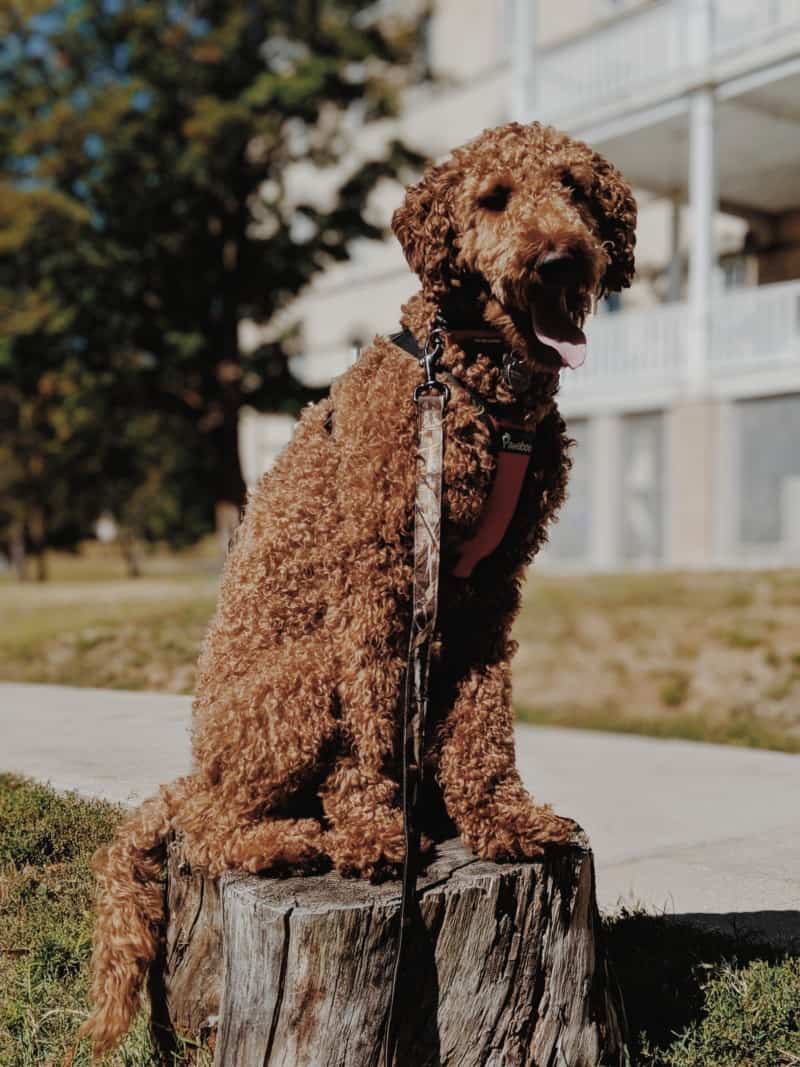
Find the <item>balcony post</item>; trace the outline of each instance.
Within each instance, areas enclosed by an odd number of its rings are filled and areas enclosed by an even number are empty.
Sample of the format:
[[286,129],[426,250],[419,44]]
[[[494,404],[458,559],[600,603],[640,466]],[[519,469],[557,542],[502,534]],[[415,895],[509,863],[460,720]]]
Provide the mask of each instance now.
[[683,279],[683,270],[681,240],[681,231],[683,196],[680,191],[675,191],[670,198],[670,258],[667,276],[667,302],[672,303],[680,301],[682,297]]
[[717,181],[714,89],[705,80],[711,52],[712,13],[709,0],[690,0],[689,13],[690,55],[698,75],[699,86],[691,93],[689,104],[689,204],[690,230],[688,292],[689,330],[687,353],[687,386],[690,394],[699,395],[704,391],[711,340],[711,297],[716,256],[714,227],[718,196]]
[[717,203],[714,115],[714,95],[711,87],[703,87],[694,91],[690,100],[689,212],[690,216],[689,273],[688,285],[689,325],[687,371],[689,391],[694,394],[701,393],[706,380],[711,337],[711,304],[713,277],[716,259],[714,224]]
[[529,122],[534,115],[536,103],[535,97],[536,75],[536,48],[537,0],[513,0],[511,56],[511,116],[514,121]]

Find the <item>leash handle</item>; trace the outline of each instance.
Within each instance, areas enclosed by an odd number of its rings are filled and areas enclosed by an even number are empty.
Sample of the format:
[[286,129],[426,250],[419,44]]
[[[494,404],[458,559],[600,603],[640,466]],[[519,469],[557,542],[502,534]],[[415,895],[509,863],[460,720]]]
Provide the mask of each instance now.
[[420,837],[417,814],[423,764],[431,650],[436,625],[441,537],[443,450],[443,416],[449,393],[448,387],[434,379],[433,368],[437,352],[434,346],[443,343],[431,334],[423,357],[426,380],[415,389],[414,399],[417,406],[418,436],[414,522],[414,556],[412,613],[404,691],[402,734],[402,793],[405,847],[399,929],[383,1052],[383,1067],[392,1067],[397,1049],[399,993],[401,979],[408,951],[408,937],[418,911],[416,896]]

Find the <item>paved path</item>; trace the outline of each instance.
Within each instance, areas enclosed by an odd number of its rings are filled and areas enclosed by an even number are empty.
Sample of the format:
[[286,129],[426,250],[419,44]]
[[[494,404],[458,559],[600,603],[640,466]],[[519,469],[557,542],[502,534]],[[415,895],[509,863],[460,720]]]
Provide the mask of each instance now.
[[[577,819],[591,835],[598,868],[598,895],[601,907],[637,902],[673,913],[739,914],[745,925],[756,912],[768,923],[800,938],[800,757],[745,749],[544,727],[519,726],[517,735],[518,763],[526,782],[539,798]],[[0,769],[21,772],[59,787],[125,802],[136,801],[189,767],[189,697],[46,686],[0,685]]]

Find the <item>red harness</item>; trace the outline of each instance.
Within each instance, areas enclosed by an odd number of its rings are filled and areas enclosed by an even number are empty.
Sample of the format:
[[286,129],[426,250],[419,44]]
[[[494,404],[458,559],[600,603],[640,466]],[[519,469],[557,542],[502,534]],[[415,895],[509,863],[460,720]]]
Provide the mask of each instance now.
[[496,469],[493,485],[473,537],[462,544],[456,564],[451,573],[456,577],[465,578],[470,576],[478,562],[490,555],[502,542],[516,510],[532,452],[533,434],[525,430],[516,422],[487,415],[492,425],[496,454]]

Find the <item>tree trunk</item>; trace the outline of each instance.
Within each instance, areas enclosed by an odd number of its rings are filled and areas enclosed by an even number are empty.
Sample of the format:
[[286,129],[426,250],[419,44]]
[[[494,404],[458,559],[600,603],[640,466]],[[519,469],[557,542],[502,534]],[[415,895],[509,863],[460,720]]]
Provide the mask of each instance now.
[[137,578],[141,577],[141,570],[137,548],[135,535],[125,527],[120,524],[118,536],[118,542],[121,554],[126,566],[127,574],[128,578]]
[[10,560],[18,580],[22,582],[27,580],[27,557],[24,524],[19,523],[12,526],[10,537]]
[[239,412],[242,404],[241,381],[242,374],[239,335],[242,274],[241,249],[244,243],[249,216],[247,192],[240,179],[246,164],[244,147],[239,157],[232,186],[233,198],[223,215],[220,253],[221,257],[219,322],[220,344],[219,350],[221,359],[216,368],[222,421],[217,433],[219,444],[218,482],[216,496],[217,533],[221,540],[229,534],[229,518],[221,525],[220,516],[229,516],[234,508],[238,517],[246,497],[246,487],[242,473],[239,451]]
[[48,572],[46,554],[46,524],[43,509],[37,506],[33,506],[29,509],[27,526],[31,547],[31,553],[35,561],[35,572],[36,580],[40,582],[46,581],[48,577]]
[[[425,1067],[617,1067],[627,1064],[624,1009],[604,953],[595,898],[593,857],[582,834],[571,846],[535,862],[501,865],[475,860],[457,840],[444,843],[419,881],[422,924],[412,937],[413,962],[402,985],[400,1042],[394,1065]],[[183,864],[179,843],[172,844],[168,868],[169,923],[162,968],[153,984],[155,1020],[195,1038],[216,1030],[215,1067],[375,1067],[379,1064],[397,937],[399,881],[373,885],[335,875],[286,879],[227,874],[217,886]]]

